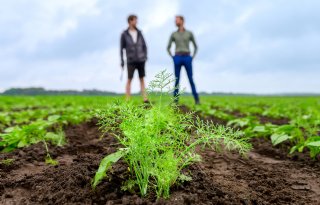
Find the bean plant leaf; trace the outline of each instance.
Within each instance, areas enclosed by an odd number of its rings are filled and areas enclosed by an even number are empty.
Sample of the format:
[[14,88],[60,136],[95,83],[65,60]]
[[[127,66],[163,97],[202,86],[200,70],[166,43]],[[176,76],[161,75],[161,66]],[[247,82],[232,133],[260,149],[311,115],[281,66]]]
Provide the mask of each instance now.
[[7,128],[3,131],[6,133],[12,133],[10,132],[14,131],[15,127],[11,127]]
[[295,127],[292,125],[281,125],[283,126],[279,126],[276,130],[276,132],[281,133],[279,132],[284,133],[289,133],[293,131]]
[[255,127],[254,127],[253,131],[256,132],[266,132],[266,130],[265,126],[257,126]]
[[290,150],[289,154],[293,154],[294,152],[298,150],[298,145],[294,146],[293,146]]
[[50,141],[54,144],[58,146],[64,146],[62,145],[66,144],[66,140],[63,132],[58,133],[48,132],[44,137],[44,138],[46,141]]
[[124,150],[122,149],[118,151],[107,156],[103,158],[100,164],[97,172],[96,173],[94,178],[92,182],[92,186],[95,188],[101,181],[105,176],[106,178],[106,173],[112,165],[122,158],[127,152],[127,150]]
[[227,125],[229,126],[231,125],[235,125],[240,127],[244,127],[248,125],[249,125],[250,121],[249,120],[245,118],[240,118],[242,119],[237,119],[229,121]]
[[309,146],[320,147],[320,141],[313,141],[315,142],[310,142],[305,145]]
[[50,157],[46,157],[45,159],[45,163],[49,165],[55,166],[59,164],[59,162],[58,161],[53,159]]
[[277,145],[291,138],[289,135],[285,134],[274,134],[271,136],[271,140],[273,145]]
[[51,122],[55,122],[62,116],[58,115],[52,115],[48,117],[48,121]]

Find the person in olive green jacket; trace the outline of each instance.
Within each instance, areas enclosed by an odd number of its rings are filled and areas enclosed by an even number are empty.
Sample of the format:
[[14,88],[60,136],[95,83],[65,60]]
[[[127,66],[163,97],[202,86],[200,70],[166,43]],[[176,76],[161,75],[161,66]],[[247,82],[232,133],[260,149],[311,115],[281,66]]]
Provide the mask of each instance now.
[[[176,103],[178,100],[179,86],[181,67],[183,66],[185,67],[195,101],[196,105],[200,103],[199,98],[193,79],[192,62],[196,54],[198,48],[194,36],[192,32],[185,29],[184,24],[184,16],[176,16],[176,25],[179,29],[171,34],[167,48],[168,53],[173,59],[174,62],[175,78],[176,76],[174,95]],[[171,47],[172,43],[175,43],[175,53],[173,56],[171,52]],[[191,55],[189,46],[190,42],[193,44],[194,50],[193,54]]]

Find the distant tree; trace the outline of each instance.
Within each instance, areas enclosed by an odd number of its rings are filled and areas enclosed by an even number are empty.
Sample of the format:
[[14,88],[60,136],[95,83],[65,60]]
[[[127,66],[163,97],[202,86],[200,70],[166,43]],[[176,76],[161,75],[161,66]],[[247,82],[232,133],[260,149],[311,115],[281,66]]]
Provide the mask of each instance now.
[[91,90],[75,91],[77,90],[47,90],[43,88],[39,87],[33,87],[31,88],[11,88],[3,92],[2,95],[28,95],[32,96],[37,95],[74,95],[93,96],[102,96],[119,95],[118,93],[106,91],[100,91],[95,89]]

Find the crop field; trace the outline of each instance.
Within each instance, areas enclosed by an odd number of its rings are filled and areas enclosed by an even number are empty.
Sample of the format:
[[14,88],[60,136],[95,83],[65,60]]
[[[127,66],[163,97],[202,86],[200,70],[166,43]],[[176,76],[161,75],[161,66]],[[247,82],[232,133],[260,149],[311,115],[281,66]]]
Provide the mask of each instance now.
[[[168,96],[152,96],[150,104],[142,104],[140,98],[135,97],[129,102],[124,101],[122,97],[88,97],[72,96],[0,97],[0,204],[282,204],[320,204],[320,97],[274,97],[248,96],[203,96],[201,105],[195,106],[191,97],[182,97],[179,105],[173,104]],[[161,84],[155,86],[162,88]]]

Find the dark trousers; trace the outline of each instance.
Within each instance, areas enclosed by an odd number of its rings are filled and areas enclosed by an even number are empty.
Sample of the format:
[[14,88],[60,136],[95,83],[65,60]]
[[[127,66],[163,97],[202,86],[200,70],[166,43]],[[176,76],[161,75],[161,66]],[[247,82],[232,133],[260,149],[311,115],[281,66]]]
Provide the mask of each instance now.
[[131,62],[127,64],[128,75],[128,79],[132,79],[134,75],[135,70],[138,70],[139,78],[141,78],[145,77],[145,62]]
[[189,81],[191,86],[192,92],[193,95],[196,102],[199,102],[199,97],[193,80],[192,63],[192,57],[189,55],[175,55],[173,58],[174,62],[175,74],[176,79],[175,84],[174,96],[177,103],[178,100],[179,88],[180,77],[181,67],[184,66],[186,70]]

